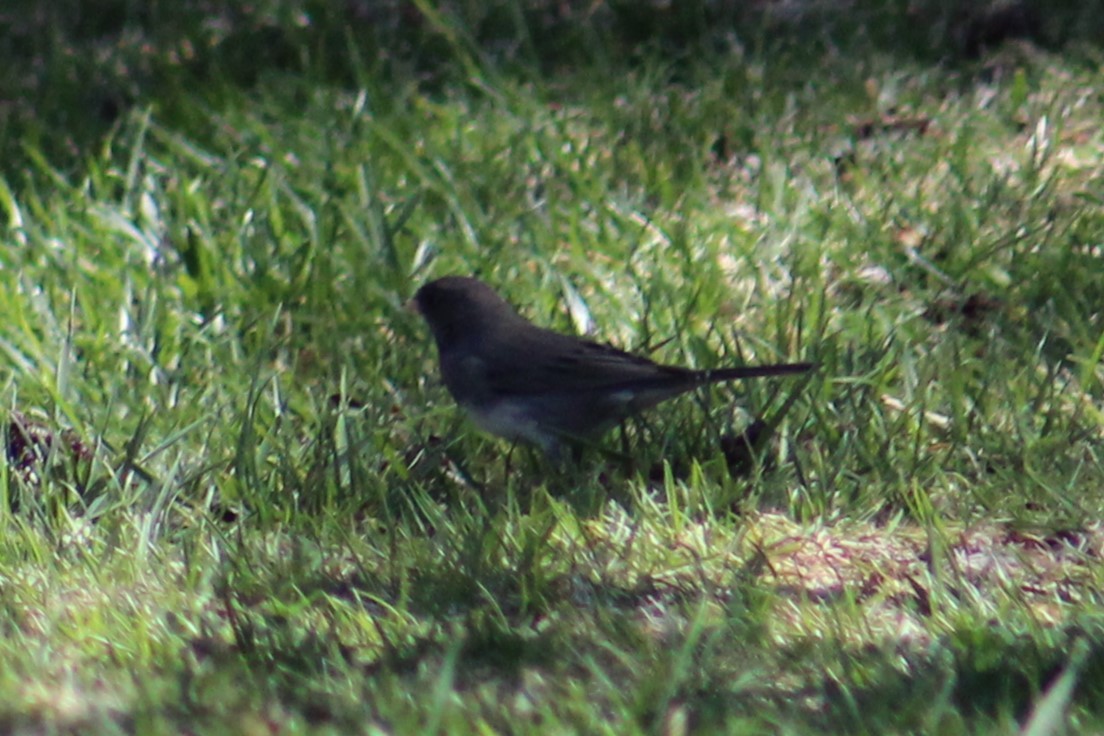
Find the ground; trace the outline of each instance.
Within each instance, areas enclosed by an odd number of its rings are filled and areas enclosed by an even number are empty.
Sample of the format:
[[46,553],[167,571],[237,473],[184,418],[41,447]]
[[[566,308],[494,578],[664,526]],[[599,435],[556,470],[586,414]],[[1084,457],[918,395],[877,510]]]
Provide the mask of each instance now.
[[[15,733],[488,733],[1098,733],[1104,672],[1100,511],[1104,505],[1104,247],[1101,55],[1091,9],[1075,3],[959,15],[939,3],[769,4],[453,3],[418,0],[392,3],[107,4],[94,16],[72,1],[0,13],[7,73],[0,82],[2,354],[8,428],[0,520],[0,730]],[[440,381],[428,330],[404,305],[422,282],[447,273],[478,274],[536,323],[695,368],[794,359],[818,363],[808,378],[765,379],[712,389],[655,408],[564,465],[479,433],[458,412]]]

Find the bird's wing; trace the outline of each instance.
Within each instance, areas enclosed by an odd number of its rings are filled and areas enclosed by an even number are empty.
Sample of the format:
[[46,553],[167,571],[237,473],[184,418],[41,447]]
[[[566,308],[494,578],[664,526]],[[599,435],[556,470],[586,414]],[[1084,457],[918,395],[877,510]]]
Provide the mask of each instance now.
[[545,331],[539,336],[516,342],[516,350],[487,366],[486,380],[498,393],[516,395],[628,390],[635,391],[693,384],[695,372],[680,368],[659,365],[649,359],[627,353],[611,346]]

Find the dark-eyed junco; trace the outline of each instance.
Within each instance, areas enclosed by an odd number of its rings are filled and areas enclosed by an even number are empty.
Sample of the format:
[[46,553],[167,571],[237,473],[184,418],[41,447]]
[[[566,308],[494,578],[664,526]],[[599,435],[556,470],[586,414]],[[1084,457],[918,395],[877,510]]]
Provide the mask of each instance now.
[[448,276],[423,285],[414,296],[414,305],[427,322],[437,343],[442,380],[454,398],[481,429],[505,438],[533,442],[550,455],[555,455],[565,441],[594,437],[627,417],[701,385],[744,378],[803,373],[814,367],[810,362],[729,368],[701,371],[665,365],[608,346],[541,328],[526,320],[484,283],[471,277]]

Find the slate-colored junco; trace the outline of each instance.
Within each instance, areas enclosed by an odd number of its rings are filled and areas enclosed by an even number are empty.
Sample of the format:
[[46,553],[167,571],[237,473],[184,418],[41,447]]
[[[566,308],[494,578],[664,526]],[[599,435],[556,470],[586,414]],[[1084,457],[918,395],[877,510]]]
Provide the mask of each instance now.
[[622,419],[699,386],[742,378],[805,373],[814,367],[811,362],[727,368],[701,371],[659,364],[612,347],[541,328],[526,320],[484,283],[471,277],[448,276],[423,285],[414,296],[414,305],[427,322],[437,343],[442,378],[450,393],[481,429],[504,438],[529,441],[555,456],[564,442],[593,437],[616,425]]

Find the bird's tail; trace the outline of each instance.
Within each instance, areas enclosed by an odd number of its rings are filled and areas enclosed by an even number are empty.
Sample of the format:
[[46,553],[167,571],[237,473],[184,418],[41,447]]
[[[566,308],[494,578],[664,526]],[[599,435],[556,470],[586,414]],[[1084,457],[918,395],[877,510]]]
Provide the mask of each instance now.
[[806,363],[795,363],[736,367],[702,371],[699,375],[702,383],[712,383],[751,378],[771,376],[788,375],[805,373],[815,368],[817,364],[804,362]]

